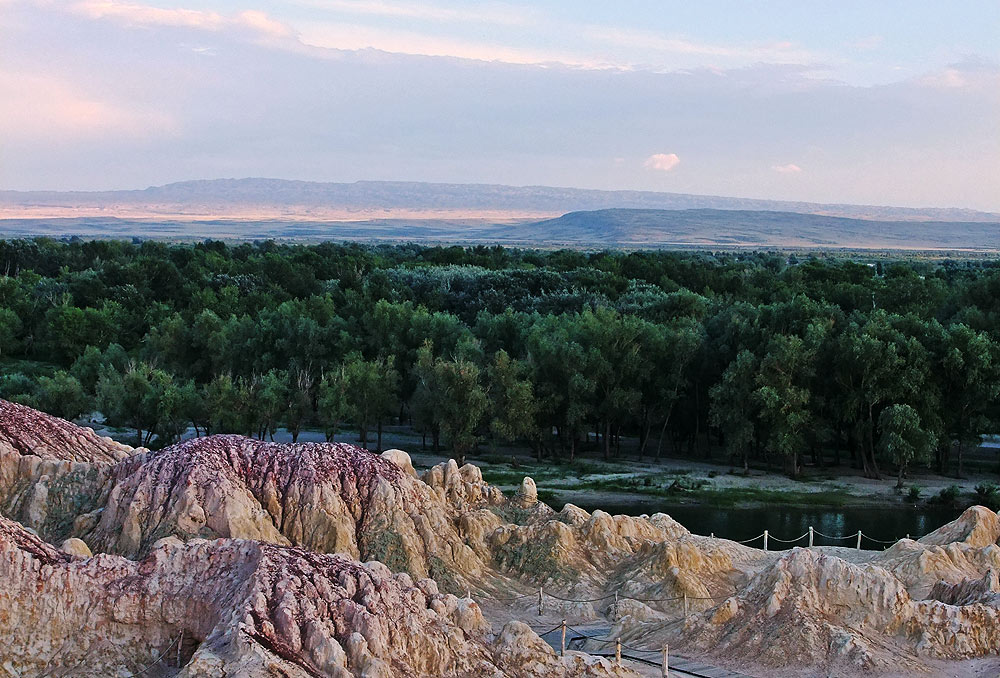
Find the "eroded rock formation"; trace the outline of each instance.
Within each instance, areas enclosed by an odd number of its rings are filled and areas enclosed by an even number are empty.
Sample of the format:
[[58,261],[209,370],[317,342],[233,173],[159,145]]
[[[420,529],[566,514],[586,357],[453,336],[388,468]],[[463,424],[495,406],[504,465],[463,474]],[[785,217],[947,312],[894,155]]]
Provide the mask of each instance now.
[[93,431],[14,403],[0,400],[0,513],[17,520],[51,540],[61,540],[69,535],[78,516],[101,507],[106,502],[114,464],[134,454],[134,449],[97,435]]
[[58,551],[12,521],[0,517],[0,636],[4,641],[0,653],[4,668],[13,675],[37,676],[57,667],[74,671],[74,675],[117,675],[122,669],[132,674],[151,666],[174,667],[182,677],[255,676],[391,678],[409,676],[626,677],[634,673],[576,652],[560,658],[525,625],[513,623],[494,634],[475,601],[439,592],[434,580],[413,581],[406,573],[393,574],[385,565],[249,540],[193,540],[185,544],[163,543],[138,562],[107,554],[84,559]]
[[0,662],[24,677],[80,666],[92,675],[170,664],[179,676],[239,675],[346,676],[608,676],[628,673],[588,655],[570,653],[561,659],[523,623],[505,621],[533,616],[537,589],[544,586],[546,619],[607,620],[630,645],[658,649],[663,642],[757,674],[793,665],[804,675],[848,675],[860,672],[934,672],[929,662],[992,657],[1000,646],[1000,518],[981,506],[918,541],[903,539],[881,553],[822,547],[774,553],[692,534],[668,516],[613,516],[568,505],[558,512],[541,503],[530,477],[510,499],[484,481],[478,468],[449,461],[418,475],[406,453],[396,449],[379,456],[345,444],[274,444],[228,435],[190,440],[157,452],[122,447],[66,422],[0,401],[0,514],[0,622],[0,636],[9,640]]

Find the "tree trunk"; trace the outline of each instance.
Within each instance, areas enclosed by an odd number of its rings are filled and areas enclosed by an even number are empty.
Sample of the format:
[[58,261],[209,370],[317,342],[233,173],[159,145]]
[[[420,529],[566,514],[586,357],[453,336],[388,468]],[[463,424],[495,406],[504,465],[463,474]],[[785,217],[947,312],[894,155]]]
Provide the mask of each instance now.
[[570,448],[570,455],[569,459],[571,463],[575,460],[576,444],[577,443],[575,434],[571,437]]
[[603,435],[603,457],[606,462],[610,459],[610,421],[605,419]]
[[383,424],[381,418],[379,418],[377,426],[377,452],[380,453],[382,452],[382,444]]
[[644,409],[642,422],[640,423],[639,434],[639,446],[638,457],[641,461],[648,439],[650,426],[649,423],[649,414],[648,409]]
[[873,412],[874,405],[870,404],[868,408],[868,425],[866,433],[866,449],[863,450],[863,455],[867,455],[867,460],[872,473],[872,477],[876,480],[881,480],[881,476],[878,467],[874,447],[875,423]]
[[904,474],[905,464],[901,463],[899,465],[897,480],[896,489],[901,490],[903,489],[903,480]]
[[670,414],[669,411],[665,418],[658,438],[658,442],[656,450],[656,461],[659,462],[661,458],[661,453],[662,445],[665,434],[669,422]]
[[869,440],[868,453],[870,457],[870,464],[874,480],[882,480],[877,461],[875,456],[873,436],[874,432],[869,433]]
[[957,457],[958,463],[958,473],[957,477],[960,479],[963,478],[963,461],[964,441],[960,440],[957,447],[958,451]]
[[638,457],[641,460],[644,456],[645,451],[650,437],[651,427],[651,420],[647,417],[642,430],[642,439],[639,450]]
[[699,439],[701,418],[700,405],[700,388],[698,383],[696,382],[694,386],[695,396],[695,420],[694,443],[695,449],[697,448]]

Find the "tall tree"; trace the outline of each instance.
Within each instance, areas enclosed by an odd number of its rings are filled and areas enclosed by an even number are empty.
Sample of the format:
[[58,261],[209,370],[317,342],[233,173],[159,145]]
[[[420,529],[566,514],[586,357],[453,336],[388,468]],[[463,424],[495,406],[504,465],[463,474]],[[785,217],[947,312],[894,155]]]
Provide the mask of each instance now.
[[795,336],[777,335],[769,342],[767,351],[760,363],[755,396],[762,420],[768,425],[766,443],[769,449],[784,456],[789,463],[791,476],[798,477],[800,467],[799,462],[800,455],[807,447],[807,430],[811,421],[809,380],[813,377],[815,351],[802,338]]
[[431,346],[429,342],[421,348],[416,369],[418,380],[417,390],[414,397],[421,401],[420,409],[430,415],[432,424],[440,428],[451,445],[460,465],[464,464],[466,456],[478,443],[476,430],[487,408],[489,401],[480,380],[480,370],[473,362],[461,357],[454,360],[445,360],[441,358],[430,358]]
[[359,428],[361,443],[367,448],[369,431],[373,424],[377,429],[377,450],[381,450],[382,428],[385,417],[393,413],[398,399],[399,375],[393,365],[395,359],[391,356],[366,362],[358,353],[348,357],[345,367],[345,377],[347,384],[348,401],[352,418]]
[[[313,382],[311,374],[305,369],[289,370],[286,379],[287,406],[285,412],[285,422],[293,442],[297,441],[303,426],[312,413],[313,405],[312,393],[313,389]],[[381,417],[378,421],[379,434],[378,447],[381,451]]]
[[327,442],[333,441],[341,423],[350,415],[348,392],[349,385],[347,381],[345,367],[342,365],[328,371],[321,380],[318,388],[317,399],[317,413],[320,423],[323,425]]
[[901,489],[907,466],[914,461],[927,461],[936,442],[934,434],[922,428],[919,415],[914,408],[906,404],[894,404],[882,410],[879,419],[879,431],[878,450],[898,466],[897,488]]
[[949,436],[957,443],[958,455],[958,477],[963,476],[963,452],[966,447],[978,445],[982,434],[989,431],[996,422],[992,421],[991,412],[1000,394],[1000,346],[986,334],[960,324],[948,328],[946,352],[942,362],[942,373],[939,378],[943,386],[942,401],[946,406],[941,408]]
[[755,393],[758,387],[756,378],[758,369],[757,359],[750,351],[744,350],[739,353],[723,374],[722,381],[710,388],[710,423],[722,432],[727,447],[732,454],[741,460],[745,475],[749,475],[749,454],[756,435],[757,408],[755,404]]
[[271,369],[255,380],[252,397],[252,404],[255,414],[255,424],[257,437],[262,440],[269,434],[273,441],[274,431],[280,420],[284,418],[289,402],[289,393],[288,374],[282,370]]
[[527,366],[512,358],[502,349],[496,352],[487,372],[490,406],[493,415],[490,421],[490,430],[497,437],[506,441],[513,441],[523,438],[530,438],[538,451],[538,426],[537,422],[538,406]]

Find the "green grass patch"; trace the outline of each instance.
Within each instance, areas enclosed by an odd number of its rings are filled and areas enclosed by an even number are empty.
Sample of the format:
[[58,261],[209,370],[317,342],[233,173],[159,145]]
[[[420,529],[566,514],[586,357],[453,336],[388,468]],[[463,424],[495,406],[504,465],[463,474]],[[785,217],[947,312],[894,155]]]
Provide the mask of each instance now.
[[551,463],[547,464],[525,463],[510,464],[509,458],[503,458],[502,463],[492,466],[481,467],[484,480],[495,485],[518,485],[526,475],[538,482],[549,480],[559,480],[614,473],[625,474],[630,472],[628,468],[619,465],[588,461],[575,461],[571,463]]
[[702,489],[687,494],[697,502],[720,507],[731,507],[746,504],[781,505],[808,506],[832,508],[840,508],[848,504],[851,499],[850,495],[837,491],[805,492],[751,488],[728,488],[726,489]]

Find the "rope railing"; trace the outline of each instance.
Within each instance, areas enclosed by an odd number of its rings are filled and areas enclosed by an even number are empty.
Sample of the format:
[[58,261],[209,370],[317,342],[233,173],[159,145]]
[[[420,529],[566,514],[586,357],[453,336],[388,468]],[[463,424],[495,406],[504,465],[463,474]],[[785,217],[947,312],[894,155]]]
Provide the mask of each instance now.
[[587,603],[598,602],[615,597],[616,593],[611,593],[597,598],[585,599],[575,599],[565,598],[549,593],[544,593],[550,597],[564,602],[581,603]]
[[810,536],[808,531],[801,536],[791,540],[787,540],[781,539],[772,535],[769,537],[772,539],[779,542],[784,543],[794,543],[799,541]]
[[[860,530],[854,533],[841,536],[828,535],[810,527],[808,531],[794,539],[786,540],[773,535],[767,530],[753,538],[742,540],[731,540],[738,544],[745,545],[763,539],[763,550],[767,550],[769,541],[774,541],[786,544],[793,544],[806,539],[809,547],[813,547],[815,537],[819,537],[833,541],[844,541],[852,539],[856,539],[856,548],[860,550],[863,539],[874,543],[887,545],[896,544],[900,540],[880,540],[865,534]],[[907,534],[905,538],[918,538]]]

